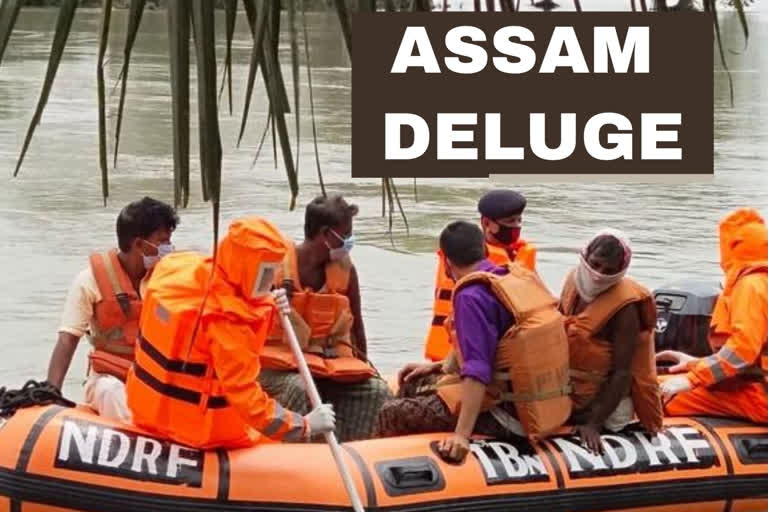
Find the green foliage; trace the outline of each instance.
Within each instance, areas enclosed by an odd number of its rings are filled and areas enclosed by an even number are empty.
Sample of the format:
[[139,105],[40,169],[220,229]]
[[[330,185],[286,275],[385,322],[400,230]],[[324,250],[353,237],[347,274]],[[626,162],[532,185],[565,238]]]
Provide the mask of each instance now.
[[[201,181],[203,198],[213,204],[214,241],[218,233],[222,151],[220,138],[218,101],[227,85],[229,113],[232,114],[232,40],[237,16],[244,13],[251,29],[253,40],[238,146],[245,133],[257,72],[261,72],[269,102],[269,114],[257,155],[271,124],[273,140],[278,141],[290,191],[289,208],[294,209],[299,189],[298,178],[300,121],[299,98],[300,54],[298,16],[301,16],[318,180],[322,193],[326,193],[319,159],[312,90],[309,35],[304,14],[307,6],[328,6],[336,11],[347,49],[351,57],[352,43],[350,10],[433,10],[432,0],[243,0],[243,11],[238,11],[237,0],[114,0],[57,0],[4,0],[0,7],[0,66],[21,7],[58,5],[59,12],[47,69],[39,99],[27,132],[14,174],[18,174],[50,94],[78,5],[101,6],[102,14],[98,40],[99,47],[96,69],[99,121],[99,161],[104,202],[109,195],[104,70],[104,59],[113,8],[129,8],[129,20],[124,49],[122,70],[118,80],[121,91],[117,117],[114,164],[116,166],[132,49],[138,34],[145,8],[167,8],[169,47],[170,87],[172,100],[174,180],[174,198],[176,206],[186,206],[189,200],[190,168],[190,71],[189,44],[191,31],[196,51]],[[294,88],[292,108],[283,79],[278,51],[281,9],[287,9],[290,38],[290,54]],[[723,66],[727,69],[721,38],[716,1],[726,2],[733,6],[739,17],[746,41],[749,34],[744,7],[754,0],[702,0],[704,9],[713,14],[713,27]],[[221,87],[217,87],[217,65],[215,49],[214,11],[217,7],[225,9],[226,48]],[[399,210],[407,230],[408,224],[394,180],[382,179],[382,215],[386,215],[388,206],[390,233],[395,210]],[[296,119],[296,161],[289,138],[286,116],[292,109]],[[501,0],[497,8],[506,11],[519,11],[519,0]],[[629,0],[632,10],[649,11],[646,0]],[[557,8],[557,4],[549,0],[532,4],[546,11]],[[666,0],[654,0],[654,10],[667,11]],[[486,0],[485,9],[497,10],[496,2]],[[575,9],[581,11],[580,0],[573,0]],[[481,0],[475,0],[475,9],[481,9]],[[734,90],[728,74],[732,100]]]

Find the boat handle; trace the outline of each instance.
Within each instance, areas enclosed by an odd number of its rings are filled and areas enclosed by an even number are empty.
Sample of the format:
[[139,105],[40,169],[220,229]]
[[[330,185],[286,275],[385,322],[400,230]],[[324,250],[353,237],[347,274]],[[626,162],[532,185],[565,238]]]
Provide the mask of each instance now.
[[763,464],[768,463],[768,434],[731,434],[728,436],[732,444],[736,450],[736,453],[742,464]]
[[445,487],[445,481],[439,468],[431,458],[422,456],[388,461],[382,461],[375,464],[376,470],[389,496],[395,496],[440,490]]
[[433,468],[426,465],[419,465],[412,467],[390,467],[389,471],[393,481],[396,485],[402,488],[419,487],[425,485],[431,485],[438,481],[438,477]]
[[751,458],[762,461],[768,461],[768,439],[744,439],[742,442],[746,451]]

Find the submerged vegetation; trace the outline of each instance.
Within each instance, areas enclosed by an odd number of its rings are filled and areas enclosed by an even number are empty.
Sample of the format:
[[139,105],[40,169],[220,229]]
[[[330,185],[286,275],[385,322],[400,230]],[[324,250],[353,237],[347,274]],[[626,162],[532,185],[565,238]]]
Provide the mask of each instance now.
[[[257,74],[261,72],[269,104],[267,127],[279,145],[290,191],[290,208],[294,209],[299,187],[297,175],[299,161],[299,66],[302,40],[308,80],[318,182],[322,192],[326,193],[318,154],[312,90],[309,36],[305,16],[306,9],[330,6],[337,14],[339,28],[350,56],[352,51],[351,11],[418,11],[447,10],[450,0],[377,0],[316,0],[310,6],[307,0],[242,0],[242,6],[234,0],[37,0],[0,0],[0,73],[4,53],[21,9],[26,6],[57,5],[59,10],[46,73],[38,102],[33,114],[14,173],[18,175],[47,103],[78,7],[95,6],[101,8],[101,24],[98,36],[96,71],[98,114],[99,163],[104,203],[109,195],[109,157],[107,149],[106,90],[104,70],[112,10],[127,7],[129,18],[118,85],[120,89],[112,164],[116,165],[133,47],[145,9],[165,8],[168,27],[174,180],[174,200],[177,207],[187,207],[190,190],[190,47],[195,52],[199,133],[199,155],[203,200],[212,202],[214,246],[218,237],[222,150],[219,128],[219,103],[226,89],[228,110],[232,113],[232,44],[237,16],[244,15],[251,29],[252,47],[238,145],[245,132]],[[717,3],[732,5],[740,19],[746,41],[749,34],[743,5],[753,0],[700,0],[700,8],[713,14],[714,30],[721,60],[727,72],[727,66],[720,35]],[[278,45],[281,28],[281,10],[287,11],[293,91],[293,106],[284,81],[278,53]],[[391,233],[394,212],[399,212],[407,228],[407,220],[393,179],[385,178],[382,182],[382,215],[389,214],[389,228]],[[668,7],[668,0],[628,0],[632,11],[669,11],[696,8],[699,0],[681,0],[673,7]],[[226,47],[222,61],[224,72],[221,83],[217,83],[218,62],[215,48],[214,17],[217,8],[225,10]],[[520,0],[464,0],[473,3],[475,11],[520,11]],[[559,7],[553,0],[529,0],[534,7],[547,11]],[[295,115],[296,147],[291,144],[286,115]],[[582,11],[581,0],[572,0],[575,10]],[[728,75],[732,98],[734,89]]]

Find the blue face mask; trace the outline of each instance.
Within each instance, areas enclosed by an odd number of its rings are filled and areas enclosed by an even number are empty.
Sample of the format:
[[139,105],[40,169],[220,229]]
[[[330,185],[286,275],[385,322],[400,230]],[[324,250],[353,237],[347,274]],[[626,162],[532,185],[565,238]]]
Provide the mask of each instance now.
[[338,239],[342,242],[341,246],[337,248],[332,248],[328,245],[329,251],[329,255],[330,259],[334,261],[342,259],[349,254],[349,253],[354,246],[354,235],[350,234],[348,238],[344,238],[337,233],[332,229],[328,230]]
[[153,247],[157,250],[157,255],[143,255],[143,262],[145,270],[149,270],[154,267],[157,262],[165,256],[173,252],[174,248],[173,244],[168,243],[164,243],[157,245],[152,244],[152,243],[145,240],[145,242]]

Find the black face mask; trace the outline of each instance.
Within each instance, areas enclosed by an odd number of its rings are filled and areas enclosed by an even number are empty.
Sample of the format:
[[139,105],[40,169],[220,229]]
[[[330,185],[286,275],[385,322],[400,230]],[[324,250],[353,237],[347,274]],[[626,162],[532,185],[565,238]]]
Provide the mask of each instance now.
[[521,227],[514,227],[499,225],[499,230],[492,235],[500,242],[507,245],[514,243],[518,240],[521,232]]

